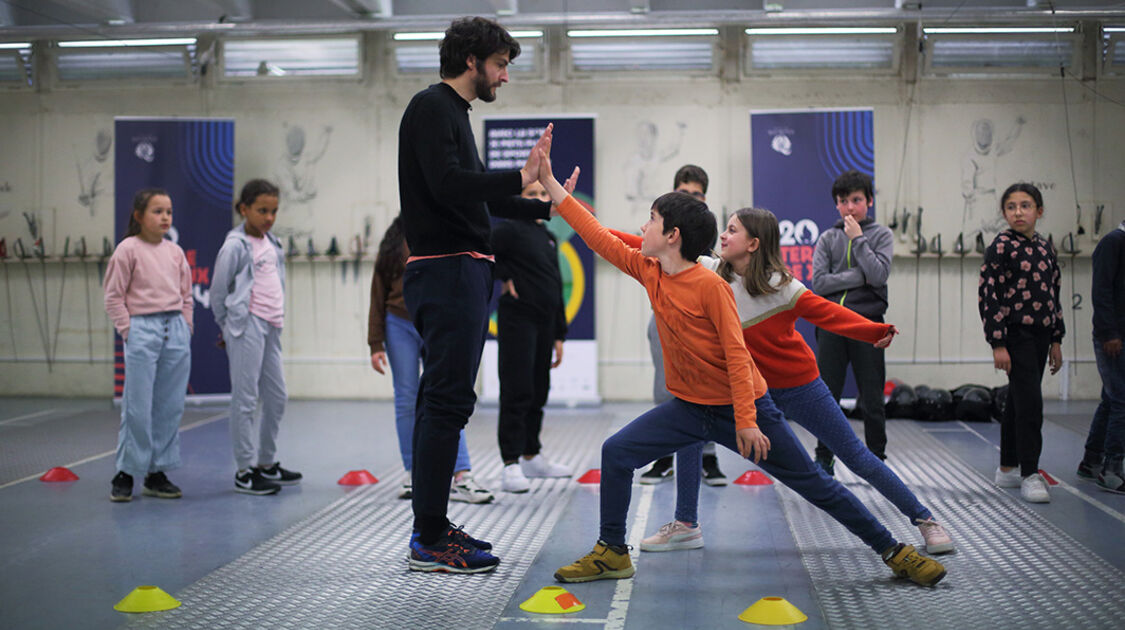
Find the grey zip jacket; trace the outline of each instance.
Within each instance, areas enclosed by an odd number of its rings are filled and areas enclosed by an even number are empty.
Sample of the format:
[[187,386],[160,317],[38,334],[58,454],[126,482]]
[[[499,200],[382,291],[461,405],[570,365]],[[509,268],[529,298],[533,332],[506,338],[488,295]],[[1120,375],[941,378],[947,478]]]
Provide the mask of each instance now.
[[869,217],[859,222],[863,234],[852,241],[843,230],[843,219],[820,235],[814,251],[812,289],[817,295],[842,305],[867,318],[881,317],[886,311],[888,304],[887,284],[893,251],[893,232]]
[[[253,280],[252,247],[247,238],[244,224],[240,224],[228,233],[216,259],[210,292],[210,303],[215,320],[224,334],[240,337],[245,331],[250,315],[249,307]],[[278,238],[271,233],[267,233],[266,237],[273,246],[278,258],[278,269],[283,292],[285,288],[285,260],[281,243]]]

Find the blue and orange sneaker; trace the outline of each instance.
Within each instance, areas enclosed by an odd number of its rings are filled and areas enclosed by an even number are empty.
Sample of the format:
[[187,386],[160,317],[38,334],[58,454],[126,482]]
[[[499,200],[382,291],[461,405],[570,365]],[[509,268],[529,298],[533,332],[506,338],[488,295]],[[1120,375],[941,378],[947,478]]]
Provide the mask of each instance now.
[[[417,532],[411,536],[410,551],[408,558],[409,569],[413,571],[428,572],[473,573],[481,573],[494,570],[500,560],[488,552],[468,542],[473,539],[459,529],[451,528],[438,541],[431,545],[422,545]],[[461,532],[452,535],[451,532]]]
[[463,526],[454,526],[452,523],[445,534],[453,539],[463,543],[477,548],[484,551],[490,551],[494,546],[489,542],[473,538],[463,530]]

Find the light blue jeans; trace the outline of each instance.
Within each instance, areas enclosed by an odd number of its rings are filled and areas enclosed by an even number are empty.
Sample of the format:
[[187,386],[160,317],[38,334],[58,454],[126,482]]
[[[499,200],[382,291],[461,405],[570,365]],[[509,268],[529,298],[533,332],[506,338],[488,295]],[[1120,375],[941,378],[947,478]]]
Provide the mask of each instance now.
[[116,469],[133,476],[174,469],[181,465],[179,430],[182,418],[191,365],[190,330],[180,311],[132,316],[124,352],[125,374],[122,402],[122,416],[116,454]]
[[[392,374],[394,396],[396,427],[404,468],[408,471],[412,470],[413,438],[416,405],[420,379],[422,340],[413,323],[406,319],[387,312],[385,322],[386,337],[385,347]],[[471,464],[465,438],[464,430],[461,430],[454,471],[471,470]]]

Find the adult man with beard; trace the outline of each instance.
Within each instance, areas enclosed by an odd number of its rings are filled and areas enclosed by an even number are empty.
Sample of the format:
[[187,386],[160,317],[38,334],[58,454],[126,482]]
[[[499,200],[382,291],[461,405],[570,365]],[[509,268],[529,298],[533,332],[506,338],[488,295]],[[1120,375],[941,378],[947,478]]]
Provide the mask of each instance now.
[[416,413],[412,475],[414,528],[410,543],[409,568],[414,571],[473,573],[492,571],[500,560],[489,552],[493,545],[473,538],[450,523],[446,515],[459,436],[473,410],[476,399],[474,387],[486,334],[493,283],[490,215],[515,218],[548,219],[550,203],[519,198],[521,189],[538,178],[539,150],[550,151],[551,126],[544,131],[522,170],[484,172],[467,113],[473,100],[494,101],[497,88],[508,81],[507,65],[521,53],[519,43],[496,22],[474,16],[453,21],[440,45],[440,81],[415,95],[404,112],[399,129],[398,179],[402,214],[410,255],[403,277],[403,293],[407,309],[423,341],[423,370]]

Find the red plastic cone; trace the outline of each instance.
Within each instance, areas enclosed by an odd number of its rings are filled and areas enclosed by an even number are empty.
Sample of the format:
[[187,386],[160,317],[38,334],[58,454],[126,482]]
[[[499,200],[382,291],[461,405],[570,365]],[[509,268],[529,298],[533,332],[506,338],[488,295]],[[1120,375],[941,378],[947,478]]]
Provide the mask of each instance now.
[[378,479],[365,469],[350,471],[338,480],[339,485],[355,486],[373,484],[378,483]]
[[67,468],[63,467],[54,467],[45,472],[39,479],[44,482],[70,482],[79,480],[79,477]]
[[1058,484],[1059,482],[1052,477],[1044,470],[1040,469],[1038,472],[1042,475],[1049,485],[1053,486]]
[[756,470],[752,470],[746,472],[734,481],[733,484],[744,485],[773,485],[774,482],[762,472]]
[[590,469],[576,480],[577,482],[583,484],[599,484],[601,478],[600,469]]

